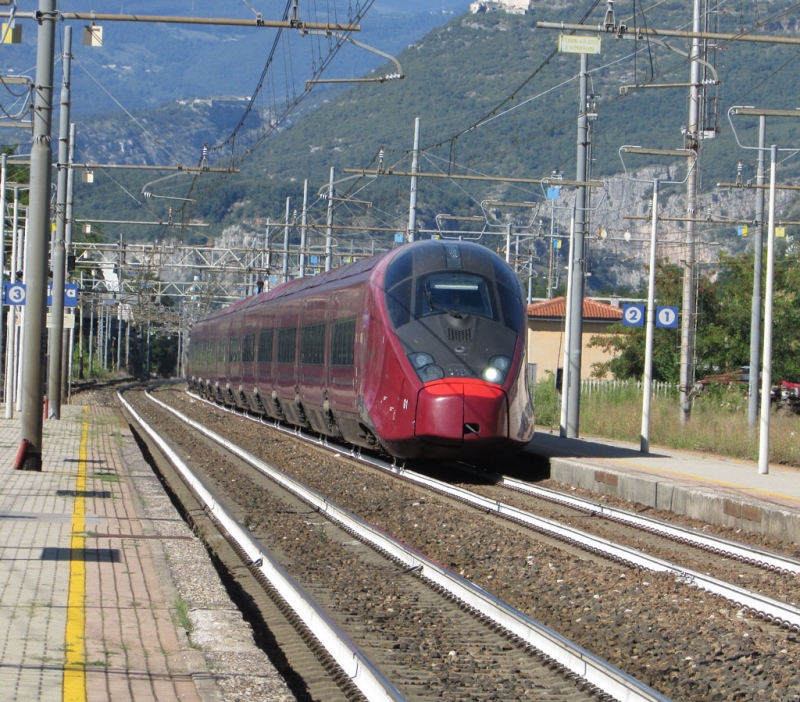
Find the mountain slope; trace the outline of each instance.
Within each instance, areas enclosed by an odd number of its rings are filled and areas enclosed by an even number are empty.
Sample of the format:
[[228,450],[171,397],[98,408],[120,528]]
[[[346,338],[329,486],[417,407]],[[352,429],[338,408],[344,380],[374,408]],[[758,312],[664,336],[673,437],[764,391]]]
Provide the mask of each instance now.
[[[302,116],[245,161],[241,173],[220,183],[205,177],[193,187],[193,215],[221,224],[238,222],[248,216],[282,221],[287,194],[299,208],[303,179],[310,179],[312,194],[326,187],[330,166],[344,179],[344,168],[376,168],[379,148],[385,147],[385,166],[408,171],[415,116],[422,117],[423,170],[536,178],[561,170],[566,178],[575,178],[578,56],[565,54],[552,55],[558,33],[534,28],[535,19],[574,22],[582,15],[584,3],[543,4],[533,16],[510,16],[503,13],[457,16],[398,55],[407,79],[385,84],[360,84],[336,96],[315,89],[311,99],[320,107]],[[618,149],[624,144],[676,149],[684,146],[681,128],[688,121],[687,89],[634,90],[621,97],[619,87],[657,77],[656,82],[685,83],[690,75],[687,59],[661,43],[634,38],[621,40],[605,35],[602,55],[590,57],[590,92],[597,96],[597,119],[593,121],[592,177],[603,178],[622,172]],[[750,104],[778,108],[794,108],[800,79],[792,67],[793,48],[727,42],[708,58],[723,82],[709,94],[718,98],[720,136],[703,142],[701,168],[702,210],[712,206],[715,216],[737,216],[752,209],[752,193],[717,192],[717,180],[734,180],[738,160],[742,158],[744,179],[753,179],[756,155],[737,146],[725,115],[731,104]],[[435,229],[437,214],[482,216],[481,200],[538,201],[544,206],[538,215],[547,230],[550,208],[539,185],[421,180],[419,199],[421,227]],[[336,216],[403,230],[408,216],[408,179],[385,176],[376,180],[345,181],[336,192],[373,202],[372,210],[341,204]],[[606,227],[616,241],[607,256],[627,257],[620,214],[646,213],[650,187],[613,187],[592,201],[605,209],[592,216],[593,227]],[[736,32],[788,6],[788,2],[759,3],[759,14],[724,15],[714,30]],[[630,156],[628,169],[648,169],[642,176],[681,180],[685,175],[674,162]],[[659,4],[647,17],[648,26],[681,27],[688,21],[686,3]],[[800,132],[795,122],[770,120],[768,141],[785,147],[800,146]],[[533,234],[540,230],[529,211],[505,210],[487,231],[496,232],[501,247],[509,212]],[[768,24],[760,32],[798,34],[794,14]],[[680,216],[682,185],[663,188],[663,203],[672,196],[671,215]],[[754,145],[758,123],[742,120],[737,123],[740,141]],[[797,174],[796,160],[785,153],[778,176],[783,181]],[[324,218],[325,204],[313,196],[312,217]],[[560,230],[568,225],[569,211],[555,212]],[[667,40],[667,44],[685,53],[687,41]],[[476,128],[464,132],[491,112],[492,117]],[[546,261],[548,252],[538,245],[535,253]],[[598,8],[589,22],[602,21],[602,11]],[[476,230],[476,224],[458,224],[464,231]],[[743,242],[726,240],[725,246],[734,248]],[[723,236],[717,229],[706,234],[712,238]],[[632,31],[641,19],[627,21]],[[519,87],[515,96],[493,111]],[[566,197],[557,205],[568,208]]]

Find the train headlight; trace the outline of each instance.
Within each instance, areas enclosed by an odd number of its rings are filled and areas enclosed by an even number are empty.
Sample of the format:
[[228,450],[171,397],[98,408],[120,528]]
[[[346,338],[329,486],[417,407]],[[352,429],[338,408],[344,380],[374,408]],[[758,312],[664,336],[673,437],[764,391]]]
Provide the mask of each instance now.
[[500,384],[504,382],[506,376],[511,365],[511,359],[504,356],[494,356],[490,361],[489,366],[485,368],[482,374],[483,379],[489,382]]
[[430,354],[422,352],[413,353],[408,356],[418,376],[423,382],[427,382],[440,379],[444,377],[444,370],[439,366],[435,364],[435,360]]
[[423,382],[427,382],[440,379],[444,377],[444,371],[439,365],[431,364],[417,371],[418,375]]
[[414,368],[418,371],[426,366],[435,363],[433,358],[430,354],[421,352],[419,353],[413,353],[408,356]]

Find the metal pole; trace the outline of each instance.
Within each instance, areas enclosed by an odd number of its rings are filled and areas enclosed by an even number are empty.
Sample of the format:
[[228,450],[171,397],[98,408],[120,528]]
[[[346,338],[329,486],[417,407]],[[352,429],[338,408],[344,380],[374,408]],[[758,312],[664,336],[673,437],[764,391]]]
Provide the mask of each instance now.
[[[754,269],[753,292],[751,308],[751,319],[749,373],[748,424],[752,432],[756,429],[758,421],[758,404],[762,303],[762,292],[763,282],[762,278],[764,225],[764,204],[765,194],[763,186],[756,189],[756,209],[755,213],[756,225],[754,248]],[[759,145],[757,167],[756,183],[759,187],[764,185],[765,175],[766,115],[760,115],[759,120]]]
[[94,324],[94,314],[95,300],[93,295],[90,304],[90,321],[88,347],[88,377],[93,378],[93,368]]
[[774,294],[775,224],[775,211],[777,146],[772,144],[771,151],[768,227],[767,236],[767,262],[765,288],[764,334],[762,382],[761,387],[761,409],[759,455],[759,474],[769,474],[770,419],[771,403],[772,349],[773,303]]
[[[0,157],[0,284],[4,279],[5,245],[6,217],[6,187],[7,165],[7,154],[3,153]],[[4,333],[2,321],[2,316],[0,313],[0,375],[2,375],[3,363],[2,357],[4,349]],[[7,311],[7,315],[13,315],[13,306],[9,305]],[[7,396],[4,385],[4,399],[7,403]],[[13,266],[10,266],[10,273],[13,273]],[[13,275],[9,277],[13,283]]]
[[[565,332],[562,375],[560,434],[561,438],[567,438],[567,427],[569,398],[567,393],[569,377],[569,359],[571,328],[571,312],[569,304],[565,304]],[[570,301],[573,285],[573,274],[572,257],[571,252],[568,260],[567,289],[566,302]],[[575,207],[573,207],[570,222],[570,235],[569,242],[570,252],[574,249],[575,220]]]
[[52,283],[51,327],[48,331],[49,343],[48,376],[48,419],[60,419],[62,395],[62,366],[64,347],[64,290],[66,266],[65,240],[67,191],[67,179],[69,168],[69,134],[72,26],[64,26],[64,50],[62,54],[63,75],[60,102],[60,112],[57,175],[56,224],[55,237],[51,253]]
[[290,199],[288,196],[286,199],[285,221],[284,238],[284,247],[283,270],[282,269],[284,283],[289,280],[289,231],[290,209]]
[[555,234],[555,209],[554,200],[551,200],[551,233],[549,257],[547,285],[546,299],[551,299],[553,290],[552,283],[553,276],[554,256]]
[[[697,171],[696,162],[699,157],[699,145],[700,93],[701,89],[700,72],[701,39],[697,36],[692,40],[691,57],[689,116],[688,128],[685,135],[685,148],[696,152],[687,179],[687,203],[686,242],[683,283],[680,370],[679,401],[680,422],[685,425],[691,417],[691,394],[694,378],[695,317],[694,310],[695,303],[694,280],[696,254],[695,249],[695,228],[693,220],[696,209],[697,187]],[[694,0],[693,23],[693,32],[699,32],[701,19],[701,0]]]
[[[70,251],[72,251],[72,229],[74,194],[74,170],[71,166],[74,162],[75,140],[76,126],[72,122],[69,126],[69,154],[68,158],[69,166],[67,172],[67,194],[64,241],[67,258],[67,267],[65,280],[71,278],[68,262]],[[75,320],[73,316],[73,326],[69,331],[69,339],[65,345],[69,350],[67,358],[62,365],[62,378],[67,381],[62,383],[62,392],[66,392],[71,400],[71,390],[74,344],[74,328]]]
[[27,287],[23,334],[23,356],[26,360],[23,369],[22,382],[21,453],[15,467],[25,470],[42,471],[43,388],[44,370],[45,293],[47,265],[47,245],[50,224],[49,211],[52,158],[51,133],[55,23],[57,18],[55,0],[39,0],[39,23],[37,45],[36,94],[33,113],[33,141],[31,150],[29,223],[30,228],[26,242],[26,254],[25,259]]
[[130,345],[130,328],[131,326],[129,317],[126,324],[126,337],[125,346],[126,350],[125,363],[126,370],[130,375],[130,361],[129,357]]
[[416,116],[415,121],[414,143],[411,170],[412,174],[411,181],[410,200],[408,230],[408,242],[415,242],[417,225],[417,206],[418,178],[416,174],[419,172],[420,129],[420,118]]
[[121,359],[122,345],[121,341],[122,337],[122,307],[121,303],[117,305],[117,319],[118,323],[117,338],[117,350],[116,369],[119,373],[121,366]]
[[659,181],[656,177],[653,181],[652,216],[650,250],[650,264],[647,305],[646,330],[646,343],[643,382],[643,398],[640,449],[641,453],[649,453],[650,445],[650,416],[652,392],[652,375],[655,320],[656,251],[658,218]]
[[334,178],[335,168],[331,167],[328,193],[327,214],[326,247],[326,259],[325,268],[326,272],[331,270],[332,264],[332,245],[333,237],[332,233],[334,212],[334,201],[335,193]]
[[271,221],[268,217],[265,232],[265,240],[266,262],[265,268],[267,272],[267,279],[264,285],[264,290],[270,290],[269,281],[272,272],[271,267],[272,260],[271,253]]
[[84,318],[85,308],[85,304],[81,301],[78,308],[79,331],[78,335],[79,367],[78,376],[80,380],[84,379],[84,368],[83,345]]
[[303,204],[301,218],[301,231],[300,254],[299,264],[300,272],[300,278],[305,277],[306,270],[306,249],[307,227],[308,199],[308,179],[305,179],[304,184],[304,189]]
[[[586,185],[578,186],[576,194],[574,243],[570,248],[571,267],[573,279],[569,299],[570,316],[568,392],[567,438],[578,438],[579,431],[581,365],[584,279],[586,198]],[[587,54],[581,54],[580,87],[580,113],[578,119],[576,181],[585,183],[587,174],[588,138],[589,127],[587,111],[587,92],[588,58]]]
[[512,224],[509,222],[506,229],[506,252],[505,261],[510,264],[511,238]]
[[182,340],[182,331],[180,327],[181,321],[179,321],[179,326],[177,334],[177,343],[178,347],[176,364],[177,366],[177,378],[182,376],[181,372]]
[[[25,322],[26,308],[24,305],[19,308],[19,323],[15,330],[16,337],[15,342],[15,365],[14,394],[17,413],[22,411],[22,368],[24,357],[22,352],[23,346],[23,333]],[[28,236],[30,220],[26,209],[25,223],[24,227],[20,229],[19,236],[17,271],[22,271],[22,280],[23,284],[27,284],[27,268],[24,263],[24,253]]]
[[[67,257],[66,261],[65,282],[72,277],[69,270],[69,253],[72,249],[72,228],[73,206],[75,190],[75,170],[71,167],[75,160],[75,122],[69,124],[69,152],[67,174],[67,205],[64,226],[64,252]],[[69,350],[69,355],[62,353],[61,374],[62,379],[61,388],[62,397],[65,393],[72,399],[72,356],[75,344],[75,319],[73,315],[72,327],[69,331],[69,339],[65,329],[64,334],[64,342]]]
[[103,333],[103,369],[108,371],[109,363],[109,353],[111,342],[111,315],[110,306],[106,305],[105,309]]
[[[5,419],[13,419],[14,403],[16,392],[16,346],[17,342],[16,331],[16,324],[17,310],[16,306],[10,306],[7,320],[6,371],[4,394],[6,403],[5,412]],[[13,214],[12,219],[12,248],[10,266],[10,281],[15,282],[16,278],[19,235],[18,226],[19,202],[19,188],[15,187],[14,192]]]
[[66,398],[67,396],[67,403],[69,403],[71,399],[71,384],[73,365],[73,355],[72,351],[74,347],[74,317],[73,320],[73,325],[69,330],[68,348],[70,349],[68,360],[67,375],[68,380]]

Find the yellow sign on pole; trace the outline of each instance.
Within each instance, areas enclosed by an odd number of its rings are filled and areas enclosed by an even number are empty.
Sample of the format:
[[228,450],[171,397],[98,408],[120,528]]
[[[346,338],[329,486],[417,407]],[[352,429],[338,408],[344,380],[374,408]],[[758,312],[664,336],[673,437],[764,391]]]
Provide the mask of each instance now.
[[21,44],[22,40],[22,26],[12,22],[10,23],[2,23],[2,44]]
[[558,51],[562,53],[591,54],[601,54],[601,36],[571,35],[559,34]]

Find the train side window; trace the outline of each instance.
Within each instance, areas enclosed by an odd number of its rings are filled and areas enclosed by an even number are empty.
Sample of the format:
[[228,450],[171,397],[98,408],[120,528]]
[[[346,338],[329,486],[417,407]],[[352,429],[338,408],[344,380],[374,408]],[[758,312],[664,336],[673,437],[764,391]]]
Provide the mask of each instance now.
[[295,327],[280,329],[278,333],[277,363],[294,363],[296,352],[296,343],[297,329]]
[[242,350],[242,361],[246,363],[254,361],[255,341],[255,334],[244,335]]
[[336,321],[332,324],[331,339],[330,362],[332,366],[354,366],[355,319]]
[[230,354],[229,358],[230,362],[234,363],[238,363],[241,357],[241,353],[240,338],[230,338]]
[[325,324],[321,323],[305,326],[301,328],[301,341],[300,356],[302,364],[311,365],[324,365]]
[[268,330],[262,330],[259,335],[258,346],[258,355],[257,359],[258,363],[271,363],[273,359],[273,350],[274,330],[270,329]]

